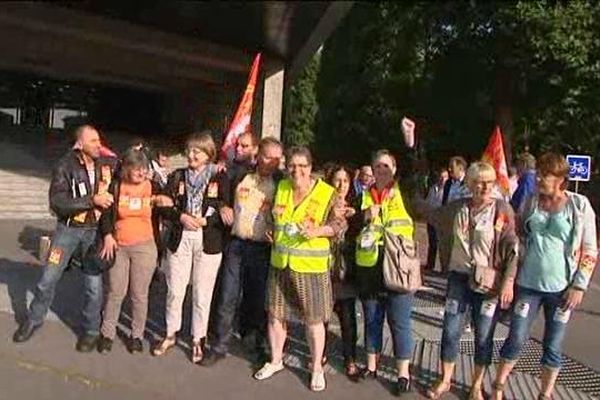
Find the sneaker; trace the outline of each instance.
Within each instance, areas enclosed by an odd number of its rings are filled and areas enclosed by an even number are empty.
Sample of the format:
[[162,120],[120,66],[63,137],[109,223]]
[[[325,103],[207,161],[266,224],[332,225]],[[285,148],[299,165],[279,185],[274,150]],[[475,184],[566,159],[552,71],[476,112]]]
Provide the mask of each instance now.
[[99,336],[95,335],[86,334],[79,337],[76,346],[76,350],[79,352],[87,353],[91,352],[97,348],[97,344]]
[[224,354],[218,353],[214,351],[210,351],[204,357],[200,363],[200,365],[204,366],[205,367],[211,367],[213,366],[222,360],[225,359],[226,355]]
[[104,354],[111,352],[113,343],[113,340],[109,338],[103,336],[102,335],[98,341],[98,344],[97,349],[99,353]]
[[254,374],[254,378],[258,380],[263,380],[267,379],[271,377],[275,374],[283,370],[284,366],[283,361],[278,364],[273,364],[267,361],[263,367]]
[[132,354],[138,353],[142,353],[143,351],[143,343],[141,339],[137,338],[132,338],[130,337],[127,342],[127,350]]

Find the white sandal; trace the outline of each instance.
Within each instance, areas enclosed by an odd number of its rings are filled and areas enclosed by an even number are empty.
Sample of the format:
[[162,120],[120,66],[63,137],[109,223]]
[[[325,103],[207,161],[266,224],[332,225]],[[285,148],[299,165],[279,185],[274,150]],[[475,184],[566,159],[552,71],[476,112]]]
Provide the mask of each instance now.
[[326,384],[325,375],[323,371],[319,372],[313,372],[311,375],[310,389],[314,392],[320,392],[325,390],[326,388]]
[[266,362],[263,367],[254,374],[254,378],[258,380],[263,380],[267,379],[271,377],[275,374],[283,370],[284,366],[283,362],[282,362],[278,364],[273,364],[269,362]]

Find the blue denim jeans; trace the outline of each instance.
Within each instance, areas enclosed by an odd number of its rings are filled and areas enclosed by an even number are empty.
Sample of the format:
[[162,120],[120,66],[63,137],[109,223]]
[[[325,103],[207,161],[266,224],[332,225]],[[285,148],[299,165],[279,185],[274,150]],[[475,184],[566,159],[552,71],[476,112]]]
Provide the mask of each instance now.
[[54,298],[56,286],[74,253],[78,252],[84,256],[82,263],[84,286],[84,302],[82,312],[82,328],[86,334],[97,335],[100,328],[103,297],[102,273],[85,273],[89,270],[96,270],[96,268],[86,268],[86,264],[96,262],[90,257],[86,257],[96,238],[97,228],[83,228],[69,227],[63,224],[59,223],[52,238],[48,261],[44,268],[42,276],[36,287],[33,300],[30,305],[28,319],[34,325],[38,326],[42,324]]
[[228,247],[223,266],[216,307],[214,311],[214,342],[211,347],[216,353],[225,354],[228,350],[228,344],[235,316],[239,308],[242,329],[248,333],[255,330],[262,339],[266,337],[267,316],[266,309],[266,294],[267,280],[270,263],[270,244],[233,238]]
[[394,355],[397,360],[408,360],[412,358],[414,347],[412,332],[412,321],[411,317],[414,297],[413,293],[398,293],[387,291],[383,295],[361,298],[364,312],[365,336],[365,347],[368,354],[378,354],[382,352],[383,336],[383,325],[386,314],[392,336],[394,349]]
[[500,352],[502,359],[511,362],[516,361],[523,346],[529,338],[531,327],[541,307],[543,307],[545,323],[543,342],[543,355],[541,359],[542,366],[551,369],[559,369],[562,361],[562,343],[565,335],[567,323],[572,312],[562,310],[564,292],[542,292],[518,286],[516,299],[513,308],[509,335]]
[[495,328],[500,316],[500,308],[496,297],[492,298],[469,289],[469,275],[455,272],[450,272],[448,280],[441,347],[441,359],[445,362],[455,362],[460,348],[460,340],[463,333],[464,316],[469,315],[470,321],[474,330],[475,338],[475,353],[474,360],[477,365],[486,366],[491,365],[493,352],[493,339]]

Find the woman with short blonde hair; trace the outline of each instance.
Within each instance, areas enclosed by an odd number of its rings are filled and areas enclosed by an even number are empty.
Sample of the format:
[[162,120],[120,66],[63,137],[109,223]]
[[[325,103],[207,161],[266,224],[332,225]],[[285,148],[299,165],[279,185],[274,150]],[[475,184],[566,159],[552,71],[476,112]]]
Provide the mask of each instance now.
[[430,399],[437,399],[450,390],[456,359],[458,355],[464,319],[468,318],[475,330],[475,365],[469,399],[474,400],[483,399],[482,384],[485,371],[492,361],[494,331],[502,309],[507,309],[512,302],[514,281],[517,270],[517,252],[518,240],[516,235],[514,214],[509,204],[501,200],[494,200],[493,195],[496,184],[496,173],[493,167],[485,162],[474,162],[467,170],[466,183],[474,197],[453,202],[439,209],[427,212],[429,221],[441,232],[440,246],[444,247],[449,258],[441,261],[449,270],[441,347],[442,379],[426,392]]

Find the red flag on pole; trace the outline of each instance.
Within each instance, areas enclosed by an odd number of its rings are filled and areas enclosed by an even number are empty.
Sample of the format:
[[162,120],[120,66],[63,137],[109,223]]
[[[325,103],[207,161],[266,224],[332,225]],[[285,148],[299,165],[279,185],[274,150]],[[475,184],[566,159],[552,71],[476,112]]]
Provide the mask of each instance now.
[[250,126],[251,120],[254,93],[255,91],[261,57],[261,53],[258,53],[255,58],[251,68],[247,85],[243,96],[233,119],[221,148],[221,160],[231,160],[234,158],[237,141],[240,135],[248,130]]
[[498,188],[499,188],[503,195],[510,195],[510,187],[506,159],[503,144],[502,134],[500,128],[496,126],[485,150],[481,160],[487,162],[493,166],[496,172]]

